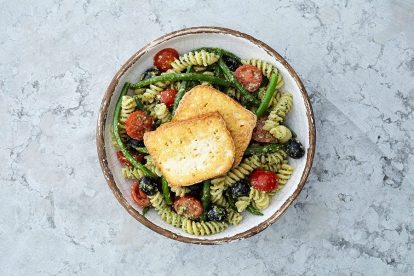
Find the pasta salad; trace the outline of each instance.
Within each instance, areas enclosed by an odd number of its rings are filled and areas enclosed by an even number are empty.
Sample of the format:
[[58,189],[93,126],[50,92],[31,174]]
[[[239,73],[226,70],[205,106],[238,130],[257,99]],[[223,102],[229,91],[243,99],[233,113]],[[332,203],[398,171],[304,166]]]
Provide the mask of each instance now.
[[[125,83],[116,105],[112,127],[113,144],[117,151],[117,157],[122,166],[122,177],[131,180],[131,195],[135,203],[144,208],[144,214],[152,207],[164,221],[192,235],[209,235],[221,232],[230,226],[235,226],[241,223],[246,212],[255,215],[263,215],[261,211],[268,207],[272,199],[286,184],[295,169],[289,162],[289,158],[300,158],[304,156],[305,149],[290,126],[286,124],[286,117],[293,107],[293,95],[284,90],[284,81],[282,76],[273,64],[259,59],[242,59],[233,53],[220,48],[200,48],[180,56],[176,49],[164,48],[154,56],[154,66],[143,72],[136,83]],[[172,185],[171,173],[166,176],[165,163],[148,146],[147,133],[173,127],[177,112],[190,92],[199,86],[213,89],[247,112],[254,114],[254,122],[245,147],[242,150],[239,161],[234,161],[225,172],[196,183],[188,182],[181,185]]]

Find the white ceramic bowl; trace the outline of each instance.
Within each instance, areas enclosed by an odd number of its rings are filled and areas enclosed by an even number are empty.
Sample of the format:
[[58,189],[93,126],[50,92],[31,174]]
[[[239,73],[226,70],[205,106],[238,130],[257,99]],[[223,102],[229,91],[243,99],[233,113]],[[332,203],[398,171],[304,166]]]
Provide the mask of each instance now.
[[[299,77],[288,63],[274,50],[262,42],[248,35],[233,30],[214,27],[195,27],[181,30],[165,35],[148,44],[131,57],[122,67],[114,77],[105,94],[100,111],[97,128],[97,143],[98,153],[103,172],[107,181],[115,196],[130,214],[144,225],[167,237],[185,242],[203,244],[215,244],[232,241],[249,237],[263,230],[270,225],[287,209],[303,188],[313,161],[315,146],[315,129],[312,109],[305,89]],[[159,50],[168,47],[175,48],[181,53],[185,53],[194,49],[202,47],[219,47],[230,51],[243,58],[257,58],[273,63],[280,71],[285,81],[284,90],[292,93],[294,100],[293,109],[287,117],[288,125],[292,127],[306,148],[306,156],[297,160],[291,159],[289,160],[296,170],[284,188],[273,198],[269,207],[263,211],[264,216],[256,216],[245,212],[243,221],[238,226],[231,226],[223,232],[210,236],[196,236],[188,234],[164,222],[154,210],[149,211],[144,218],[142,214],[142,208],[135,204],[130,195],[130,189],[132,181],[124,179],[121,174],[121,167],[116,157],[116,151],[112,145],[110,131],[115,105],[124,82],[136,82],[141,73],[153,65],[153,57]]]

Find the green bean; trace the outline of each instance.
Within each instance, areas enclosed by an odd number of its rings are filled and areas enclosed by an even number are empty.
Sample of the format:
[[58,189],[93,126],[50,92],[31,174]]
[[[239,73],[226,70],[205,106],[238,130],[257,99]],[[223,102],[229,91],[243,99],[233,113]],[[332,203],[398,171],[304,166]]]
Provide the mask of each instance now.
[[211,201],[210,188],[211,181],[209,180],[207,180],[203,182],[203,187],[201,200],[203,205],[203,213],[201,217],[201,221],[205,221],[207,212],[210,206]]
[[263,216],[262,215],[264,214],[262,213],[256,208],[250,205],[245,209],[252,214],[257,215]]
[[219,63],[219,65],[224,74],[231,84],[235,86],[235,87],[242,95],[242,96],[250,102],[251,102],[255,105],[259,105],[260,103],[257,99],[250,94],[234,76],[225,63],[222,59],[223,58],[220,58]]
[[220,77],[221,76],[221,72],[220,68],[218,64],[216,64],[216,66],[214,68],[214,74],[216,77]]
[[274,73],[271,74],[273,75],[271,75],[268,87],[262,101],[260,105],[256,111],[256,115],[258,119],[259,118],[264,114],[267,109],[272,98],[276,90],[276,86],[279,75]]
[[122,106],[122,96],[126,95],[130,87],[130,83],[125,83],[123,87],[115,108],[115,111],[113,119],[113,135],[117,144],[125,157],[133,166],[143,172],[146,176],[154,178],[158,177],[142,164],[137,161],[131,154],[127,149],[125,145],[121,139],[119,132],[119,127],[118,123]]
[[274,153],[282,149],[283,149],[284,146],[281,144],[271,143],[273,144],[259,145],[251,145],[245,150],[244,154],[247,155],[256,155],[261,154]]
[[166,181],[165,177],[162,177],[162,189],[164,198],[167,205],[172,205],[171,195],[170,192],[170,188],[169,188],[167,180]]
[[147,151],[146,147],[138,147],[130,144],[129,146],[136,150],[136,151],[140,153],[149,154],[148,149]]
[[229,206],[233,211],[237,211],[237,209],[235,205],[236,201],[235,200],[229,192],[228,191],[226,192],[227,198],[227,199]]
[[[173,105],[172,114],[174,115],[175,112],[179,104],[179,103],[186,92],[187,85],[187,81],[183,81],[179,90],[176,95],[175,100]],[[189,66],[186,71],[186,73],[190,73],[191,71],[191,66]]]
[[192,81],[205,81],[211,83],[218,84],[226,87],[231,85],[231,82],[228,81],[217,77],[204,74],[196,73],[167,73],[169,74],[165,74],[141,81],[134,84],[131,84],[131,88],[140,88],[159,82],[186,80],[187,81],[191,80]]
[[233,53],[221,48],[216,48],[206,47],[202,47],[204,48],[199,48],[194,51],[199,51],[204,50],[208,52],[213,52],[219,55],[220,56],[225,55],[230,57],[234,59],[238,62],[241,63],[241,59],[236,55]]

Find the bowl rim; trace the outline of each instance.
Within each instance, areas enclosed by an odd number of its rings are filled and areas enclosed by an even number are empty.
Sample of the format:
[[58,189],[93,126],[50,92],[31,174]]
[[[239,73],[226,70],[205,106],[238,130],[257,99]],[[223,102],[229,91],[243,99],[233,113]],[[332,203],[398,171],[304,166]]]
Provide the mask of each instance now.
[[[211,245],[227,243],[238,240],[248,238],[264,230],[276,221],[286,210],[292,203],[302,190],[308,177],[312,165],[315,152],[316,142],[316,131],[312,107],[306,90],[301,80],[295,71],[285,59],[277,52],[269,46],[260,40],[249,35],[229,28],[209,26],[201,26],[182,29],[165,34],[158,38],[147,44],[130,57],[122,66],[115,75],[111,81],[106,91],[100,107],[97,121],[96,136],[96,141],[98,156],[103,173],[108,185],[119,202],[126,210],[129,214],[141,223],[155,232],[171,239],[187,243]],[[200,239],[196,236],[192,237],[181,236],[159,226],[153,223],[131,206],[123,196],[116,183],[107,161],[104,138],[107,115],[112,96],[119,81],[126,71],[138,61],[141,56],[145,54],[148,50],[158,45],[174,38],[186,35],[200,33],[216,33],[230,35],[243,38],[258,46],[266,51],[270,55],[283,64],[294,79],[301,93],[304,100],[309,127],[309,147],[305,167],[299,183],[294,192],[282,205],[277,211],[266,220],[246,231],[227,237],[216,239]]]

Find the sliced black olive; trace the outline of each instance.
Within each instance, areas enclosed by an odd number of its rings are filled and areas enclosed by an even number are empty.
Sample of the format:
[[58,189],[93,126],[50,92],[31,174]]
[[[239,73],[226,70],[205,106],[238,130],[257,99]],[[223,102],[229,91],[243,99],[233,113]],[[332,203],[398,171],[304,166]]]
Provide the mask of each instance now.
[[289,157],[296,159],[300,158],[304,156],[305,152],[304,146],[296,139],[291,139],[287,142],[286,142],[284,146],[285,150]]
[[243,196],[248,196],[250,192],[250,186],[248,180],[244,179],[242,179],[238,181],[230,188],[231,197],[236,198]]
[[197,184],[193,184],[195,185],[188,186],[189,190],[190,190],[188,194],[189,195],[196,197],[198,197],[199,199],[202,190],[203,188],[203,183],[199,183]]
[[231,71],[235,71],[241,64],[239,62],[232,58],[228,56],[225,56],[224,54],[223,59],[224,62]]
[[142,147],[144,147],[144,143],[143,140],[139,140],[133,139],[132,138],[130,139],[125,143],[128,145],[133,148]]
[[150,68],[148,69],[142,74],[140,79],[141,81],[144,80],[152,78],[156,76],[160,75],[160,71],[158,69],[154,68]]
[[227,216],[227,212],[225,208],[215,205],[213,205],[209,210],[207,213],[207,219],[211,221],[222,221],[226,220]]
[[267,87],[268,83],[269,83],[269,79],[265,76],[263,76],[261,86],[259,87]]
[[139,183],[139,187],[146,195],[151,196],[155,194],[158,190],[158,183],[152,179],[148,177],[145,176],[141,178]]

